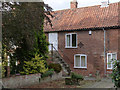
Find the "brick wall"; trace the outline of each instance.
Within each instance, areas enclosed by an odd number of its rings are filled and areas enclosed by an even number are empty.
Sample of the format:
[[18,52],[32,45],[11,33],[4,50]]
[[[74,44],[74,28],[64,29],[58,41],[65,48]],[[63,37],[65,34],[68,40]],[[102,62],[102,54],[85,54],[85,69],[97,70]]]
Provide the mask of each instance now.
[[[117,59],[120,59],[119,54],[119,44],[120,46],[119,39],[119,29],[116,29],[112,30],[107,30],[106,35],[106,53],[115,53],[113,52],[117,53]],[[107,69],[107,74],[113,73],[112,72],[112,70]],[[106,66],[107,68],[107,65]]]
[[[59,32],[58,43],[59,41],[58,49],[59,47],[59,52],[62,52],[63,54],[64,59],[70,66],[72,70],[72,71],[88,76],[91,71],[94,77],[97,69],[98,70],[99,70],[102,77],[104,74],[104,34],[103,30],[94,30],[96,31],[92,31],[92,36],[91,34],[90,36],[88,31],[83,31],[67,32]],[[117,52],[118,54],[118,44],[120,45],[118,42],[118,29],[113,29],[115,30],[107,30],[106,33],[106,53],[111,52]],[[79,47],[74,49],[68,48],[70,49],[66,48],[65,47],[65,34],[68,33],[77,33],[77,38],[78,40],[77,41],[79,45],[80,42],[84,45],[81,48],[78,46]],[[74,66],[74,55],[76,54],[86,54],[87,56],[87,69],[77,69],[73,68]]]

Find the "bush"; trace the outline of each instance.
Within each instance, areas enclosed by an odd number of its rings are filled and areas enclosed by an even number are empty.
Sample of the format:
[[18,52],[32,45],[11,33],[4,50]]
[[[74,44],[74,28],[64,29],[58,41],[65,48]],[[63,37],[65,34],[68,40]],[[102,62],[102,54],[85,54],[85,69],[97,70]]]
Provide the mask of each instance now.
[[0,76],[1,74],[0,78],[2,78],[6,76],[5,73],[6,75],[5,63],[3,61],[0,67],[0,69],[3,71],[0,71]]
[[65,78],[65,84],[68,85],[80,85],[80,84],[79,80],[83,80],[84,79],[82,75],[74,74],[76,73],[71,73],[71,77],[69,78]]
[[111,75],[112,77],[113,82],[114,82],[116,87],[120,88],[120,60],[116,60],[115,59],[114,64],[113,70]]
[[41,75],[41,78],[46,78],[44,77],[52,76],[54,72],[53,68],[52,70],[51,68],[50,70],[46,72]]
[[56,64],[52,63],[48,65],[49,70],[50,69],[54,69],[55,72],[58,73],[62,70],[62,68],[60,64]]
[[46,61],[42,58],[44,57],[40,57],[40,56],[36,54],[34,58],[31,59],[33,60],[28,61],[24,61],[24,68],[23,66],[24,71],[20,72],[20,74],[26,74],[26,75],[38,73],[43,73],[47,71],[48,71],[48,69],[46,65]]
[[83,80],[84,79],[82,75],[74,74],[76,73],[71,73],[71,78],[76,79]]

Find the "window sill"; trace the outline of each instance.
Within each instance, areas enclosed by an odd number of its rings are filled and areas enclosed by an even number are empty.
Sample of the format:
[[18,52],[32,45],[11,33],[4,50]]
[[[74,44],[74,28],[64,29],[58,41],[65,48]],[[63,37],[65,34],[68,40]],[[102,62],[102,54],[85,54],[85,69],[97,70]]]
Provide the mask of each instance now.
[[107,68],[107,70],[112,70],[112,68]]
[[87,69],[87,67],[73,67],[77,69],[77,68],[80,69]]
[[67,50],[67,48],[70,49],[71,48],[72,49],[76,49],[78,47],[65,47]]

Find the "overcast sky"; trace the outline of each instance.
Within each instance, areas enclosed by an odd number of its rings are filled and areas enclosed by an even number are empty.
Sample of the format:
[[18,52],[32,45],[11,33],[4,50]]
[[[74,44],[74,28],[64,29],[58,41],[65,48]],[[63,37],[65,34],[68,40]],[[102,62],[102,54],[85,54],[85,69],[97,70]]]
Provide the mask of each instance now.
[[[48,3],[50,7],[51,6],[53,9],[53,10],[57,11],[55,10],[69,9],[70,7],[70,1],[72,0],[44,0],[44,1],[47,5]],[[104,0],[77,0],[78,2],[78,8],[81,7],[91,6],[96,5],[100,5],[102,1],[106,1]],[[111,2],[109,3],[119,2],[120,0],[108,0]]]

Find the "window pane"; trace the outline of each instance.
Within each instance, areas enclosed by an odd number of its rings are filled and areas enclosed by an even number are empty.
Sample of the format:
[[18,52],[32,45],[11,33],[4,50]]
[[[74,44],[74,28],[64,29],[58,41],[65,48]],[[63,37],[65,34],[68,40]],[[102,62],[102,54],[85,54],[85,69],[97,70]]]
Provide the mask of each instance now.
[[115,60],[117,59],[117,54],[112,54],[112,59]]
[[75,65],[76,67],[80,67],[80,56],[75,56]]
[[111,55],[108,55],[108,68],[111,68]]
[[67,35],[67,46],[70,46],[70,35]]
[[72,34],[72,47],[76,47],[76,34]]
[[81,67],[86,67],[85,56],[81,56]]

